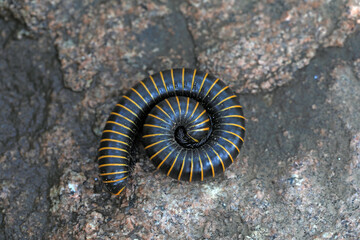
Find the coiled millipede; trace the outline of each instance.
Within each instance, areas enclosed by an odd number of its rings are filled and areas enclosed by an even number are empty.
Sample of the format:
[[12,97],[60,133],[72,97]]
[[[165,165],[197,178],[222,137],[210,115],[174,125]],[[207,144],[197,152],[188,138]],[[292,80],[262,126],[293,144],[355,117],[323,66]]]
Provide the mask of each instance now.
[[189,181],[202,180],[207,177],[212,176],[224,171],[236,158],[244,141],[245,129],[245,119],[237,97],[222,81],[208,74],[196,70],[184,69],[173,69],[157,73],[139,82],[124,95],[111,113],[104,128],[100,144],[98,158],[100,176],[107,189],[113,194],[118,195],[125,189],[130,172],[132,163],[130,153],[137,135],[142,133],[142,140],[147,154],[154,165],[169,176],[175,179]]

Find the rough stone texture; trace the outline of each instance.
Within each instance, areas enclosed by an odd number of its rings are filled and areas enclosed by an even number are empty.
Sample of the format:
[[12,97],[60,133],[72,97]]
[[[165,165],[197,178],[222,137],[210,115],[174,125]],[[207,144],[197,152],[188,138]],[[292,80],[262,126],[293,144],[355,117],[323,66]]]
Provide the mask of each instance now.
[[[14,1],[0,0],[0,239],[359,239],[360,233],[360,80],[360,0],[310,1],[201,1],[108,1],[90,0],[60,1],[36,0]],[[154,170],[140,144],[133,156],[139,161],[133,172],[132,185],[121,198],[112,196],[103,189],[97,177],[96,153],[102,128],[109,113],[121,94],[146,75],[172,67],[195,67],[218,75],[240,95],[247,119],[246,141],[240,158],[222,175],[203,183],[188,183],[175,181]]]

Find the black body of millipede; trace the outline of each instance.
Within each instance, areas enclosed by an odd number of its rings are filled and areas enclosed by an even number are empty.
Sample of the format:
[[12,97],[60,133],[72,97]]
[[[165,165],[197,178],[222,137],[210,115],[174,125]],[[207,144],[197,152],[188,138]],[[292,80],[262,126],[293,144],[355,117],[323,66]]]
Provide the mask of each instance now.
[[98,158],[100,176],[107,189],[115,195],[119,195],[126,187],[132,164],[130,153],[137,135],[142,134],[143,144],[151,162],[161,171],[175,179],[189,181],[202,180],[207,177],[216,175],[224,171],[236,158],[244,141],[245,129],[245,119],[237,96],[220,80],[206,73],[191,69],[172,69],[152,75],[139,82],[124,95],[111,113],[106,123],[100,144]]

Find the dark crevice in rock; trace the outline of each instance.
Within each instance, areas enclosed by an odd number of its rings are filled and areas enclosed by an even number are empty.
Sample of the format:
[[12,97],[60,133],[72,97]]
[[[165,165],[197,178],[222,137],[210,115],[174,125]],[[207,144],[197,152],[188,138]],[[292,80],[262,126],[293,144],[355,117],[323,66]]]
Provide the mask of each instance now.
[[197,58],[196,49],[196,43],[193,36],[191,31],[188,26],[188,24],[186,18],[183,13],[179,10],[177,10],[177,11],[181,17],[182,15],[183,20],[185,23],[186,29],[189,35],[191,44],[191,51],[193,55],[194,68],[199,68],[199,63]]
[[196,49],[196,43],[194,39],[193,35],[190,29],[189,30],[189,25],[185,16],[180,9],[180,4],[184,2],[180,1],[170,2],[169,3],[170,8],[172,9],[174,13],[178,14],[181,19],[183,23],[177,26],[182,26],[184,29],[182,31],[187,33],[189,39],[188,44],[189,42],[191,46],[188,48],[191,49],[192,57],[193,60],[192,61],[193,66],[190,67],[195,68],[199,68],[199,63],[197,58]]
[[2,212],[0,232],[4,232],[4,238],[25,239],[32,235],[39,240],[49,230],[47,226],[49,218],[48,214],[49,204],[48,197],[51,185],[56,183],[58,176],[53,172],[56,168],[57,163],[54,157],[50,163],[41,157],[41,136],[54,124],[56,119],[61,113],[53,110],[54,96],[62,88],[60,66],[50,39],[45,35],[28,37],[21,33],[27,27],[9,14],[0,16],[0,29],[1,33],[0,44],[0,96],[1,121],[0,130],[0,151],[4,156],[0,169],[1,180],[7,185],[6,198],[10,205],[6,205]]
[[[346,182],[347,171],[346,167],[351,159],[349,141],[352,135],[346,128],[345,124],[332,103],[327,102],[332,93],[331,88],[335,81],[332,73],[335,67],[340,63],[350,64],[355,60],[360,58],[360,30],[356,32],[348,37],[343,48],[333,47],[319,49],[316,55],[307,66],[294,73],[295,80],[269,93],[249,94],[243,94],[242,101],[245,116],[248,120],[247,125],[247,134],[243,151],[246,156],[251,156],[251,169],[255,169],[252,175],[259,179],[267,179],[268,185],[264,189],[273,189],[272,198],[272,204],[279,205],[283,200],[278,198],[278,191],[286,191],[292,183],[291,169],[297,168],[296,162],[300,159],[302,164],[308,158],[315,158],[318,162],[314,166],[317,170],[305,177],[317,179],[324,188],[322,194],[334,194],[334,200],[345,200],[353,193],[353,189]],[[333,171],[337,175],[330,175]],[[258,121],[249,121],[254,118]],[[273,187],[269,184],[274,181]],[[325,198],[330,196],[321,196]]]
[[5,32],[6,43],[1,51],[0,77],[1,86],[0,90],[1,94],[0,102],[3,109],[1,132],[1,141],[3,145],[0,149],[0,153],[8,147],[19,141],[21,137],[30,136],[36,139],[52,123],[48,121],[49,104],[51,104],[51,94],[58,83],[56,74],[49,74],[49,69],[53,68],[53,61],[38,61],[39,59],[49,57],[51,54],[47,48],[49,41],[44,38],[34,39],[30,39],[23,36],[19,39],[15,38],[16,32],[20,31],[25,28],[14,19],[9,18],[8,22],[2,18],[1,22],[3,26],[1,29],[6,29],[6,26],[16,26],[11,31]]
[[[343,47],[332,47],[322,48],[318,49],[316,54],[309,64],[310,66],[314,62],[318,61],[317,65],[324,63],[324,66],[331,70],[330,65],[334,65],[335,62],[340,60],[347,61],[353,61],[360,58],[360,29],[358,26],[358,30],[352,34],[348,36],[345,42]],[[298,72],[301,72],[307,69],[307,65],[304,68],[299,70]]]
[[[293,78],[298,79],[302,79],[298,77],[301,72],[306,72],[308,68],[311,68],[311,65],[314,65],[313,61],[320,61],[320,63],[315,63],[315,65],[319,65],[323,68],[325,67],[329,70],[326,72],[330,72],[335,62],[340,60],[347,61],[353,61],[360,58],[360,27],[357,27],[357,31],[347,37],[343,47],[320,47],[316,52],[315,56],[310,60],[309,64],[298,70],[293,73]],[[279,89],[286,87],[291,83],[280,86],[276,86],[271,92],[275,92],[278,88]],[[272,75],[265,79],[271,79],[276,74],[272,74]],[[262,96],[267,94],[270,92],[261,92]],[[240,95],[252,95],[249,93],[243,93]],[[286,67],[291,67],[292,64],[290,64]],[[285,69],[281,69],[278,71],[282,71]],[[263,80],[261,78],[260,82]],[[320,72],[320,70],[317,71]]]
[[0,240],[4,240],[6,239],[5,236],[5,221],[4,223],[5,216],[6,218],[5,212],[3,208],[0,208]]

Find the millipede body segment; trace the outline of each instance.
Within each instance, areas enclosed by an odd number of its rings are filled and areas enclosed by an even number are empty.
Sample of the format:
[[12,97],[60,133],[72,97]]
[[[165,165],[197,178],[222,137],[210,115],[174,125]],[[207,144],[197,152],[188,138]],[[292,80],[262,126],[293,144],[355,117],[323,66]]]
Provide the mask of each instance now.
[[191,69],[172,69],[149,76],[137,84],[124,95],[111,113],[106,123],[100,144],[98,157],[100,176],[107,189],[113,194],[118,195],[125,189],[132,165],[130,154],[136,137],[141,133],[144,147],[151,162],[161,171],[175,179],[189,181],[202,180],[210,176],[214,177],[225,170],[236,158],[244,141],[245,129],[245,119],[243,115],[242,108],[236,95],[220,80],[208,74]]

